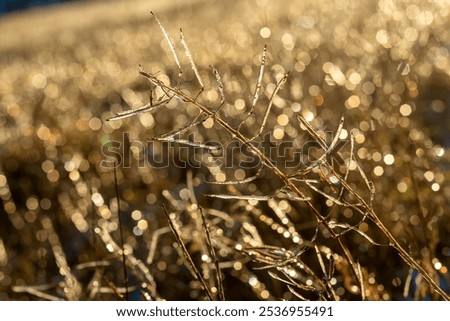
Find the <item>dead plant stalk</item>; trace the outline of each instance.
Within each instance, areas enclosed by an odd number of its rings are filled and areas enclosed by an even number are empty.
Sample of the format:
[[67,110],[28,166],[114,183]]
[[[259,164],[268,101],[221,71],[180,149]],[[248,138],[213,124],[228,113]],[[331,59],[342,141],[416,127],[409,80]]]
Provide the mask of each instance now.
[[[286,187],[292,190],[295,194],[301,198],[305,198],[305,196],[290,178],[272,163],[270,159],[263,154],[255,145],[251,144],[251,140],[246,137],[236,129],[232,127],[214,111],[212,111],[192,97],[185,93],[178,87],[174,87],[165,84],[154,76],[140,69],[140,74],[146,78],[155,86],[160,87],[163,91],[197,107],[207,118],[211,118],[225,130],[234,138],[244,145],[269,169],[284,183]],[[356,197],[368,215],[377,225],[389,241],[390,245],[400,254],[405,263],[419,272],[434,290],[442,296],[445,300],[450,301],[450,296],[443,291],[433,279],[425,270],[400,244],[385,226],[371,207],[363,198],[360,194],[356,193],[352,187],[329,165],[331,171],[340,181],[343,187]],[[351,255],[340,239],[340,235],[337,234],[327,222],[326,217],[322,216],[310,201],[306,199],[305,203],[315,216],[319,224],[322,224],[329,233],[333,239],[335,239],[343,255],[351,268],[355,280],[358,281],[357,267]]]

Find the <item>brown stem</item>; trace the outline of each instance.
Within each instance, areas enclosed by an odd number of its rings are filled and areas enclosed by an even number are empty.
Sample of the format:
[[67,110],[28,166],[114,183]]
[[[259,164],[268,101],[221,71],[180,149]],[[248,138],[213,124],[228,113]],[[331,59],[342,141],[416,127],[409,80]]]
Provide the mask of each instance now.
[[[147,73],[141,71],[142,74],[157,86],[161,86],[164,91],[171,92],[184,101],[195,105],[201,112],[210,117],[235,138],[244,145],[259,158],[262,163],[267,167],[289,188],[300,197],[304,199],[304,195],[292,181],[278,168],[255,146],[243,135],[237,130],[232,127],[218,115],[197,101],[181,91],[180,89],[176,89],[164,84],[153,76]],[[430,275],[425,270],[400,244],[385,226],[373,210],[361,196],[352,189],[350,185],[344,180],[331,168],[333,174],[340,179],[341,184],[358,199],[371,218],[390,241],[390,245],[397,250],[404,261],[411,267],[417,270],[424,278],[434,290],[446,300],[450,302],[450,296],[444,292]],[[321,223],[336,241],[350,267],[355,280],[358,281],[358,274],[352,257],[348,250],[334,231],[328,224],[325,219],[309,201],[305,201],[308,208],[312,211],[319,223]]]

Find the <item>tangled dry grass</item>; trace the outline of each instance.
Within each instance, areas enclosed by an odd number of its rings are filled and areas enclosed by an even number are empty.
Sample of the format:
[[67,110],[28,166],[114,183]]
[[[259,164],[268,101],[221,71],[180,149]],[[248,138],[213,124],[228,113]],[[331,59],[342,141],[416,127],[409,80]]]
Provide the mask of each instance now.
[[[149,14],[149,8],[137,15],[132,10],[117,20],[82,13],[90,18],[83,27],[69,25],[62,32],[44,31],[25,45],[13,37],[3,35],[1,63],[1,141],[0,194],[3,201],[0,230],[0,299],[96,300],[101,299],[195,300],[214,299],[243,300],[253,299],[354,300],[448,299],[450,282],[449,158],[448,143],[450,60],[449,1],[341,1],[282,1],[276,3],[260,0],[252,2],[194,2],[156,11],[161,22]],[[306,144],[309,153],[298,153]]]

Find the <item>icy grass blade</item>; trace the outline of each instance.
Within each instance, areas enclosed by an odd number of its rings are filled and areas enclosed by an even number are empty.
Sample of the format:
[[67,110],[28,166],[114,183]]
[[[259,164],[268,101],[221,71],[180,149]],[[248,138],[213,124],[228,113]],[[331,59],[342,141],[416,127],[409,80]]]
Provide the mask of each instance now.
[[310,201],[311,199],[312,198],[308,197],[301,192],[299,190],[300,194],[294,192],[293,193],[291,189],[286,187],[287,186],[283,186],[283,187],[277,190],[276,194],[278,198],[283,198],[294,201]]
[[175,237],[177,242],[181,249],[192,271],[193,275],[200,283],[203,289],[209,300],[213,301],[213,297],[202,275],[197,268],[188,250],[187,249],[175,224],[172,220],[169,213],[166,208],[164,204],[162,206],[170,227]]
[[364,238],[370,243],[373,245],[378,246],[389,246],[386,244],[382,244],[375,241],[369,236],[364,232],[357,227],[346,223],[338,223],[330,222],[330,227],[334,229],[335,228],[340,228],[344,229],[344,231],[338,234],[342,235],[348,232],[349,231],[353,231],[359,234]]
[[118,113],[114,116],[107,119],[107,121],[113,121],[120,120],[126,118],[145,112],[150,112],[168,103],[171,100],[168,98],[166,99],[161,101],[154,104],[148,103],[141,107]]
[[[350,132],[350,154],[346,167],[346,171],[343,180],[346,181],[347,181],[350,171],[350,167],[353,161],[357,162],[354,156],[354,136],[353,132]],[[342,199],[345,188],[342,185],[338,198],[339,200]]]
[[48,216],[43,216],[41,219],[41,223],[48,236],[49,243],[55,259],[57,265],[59,269],[60,274],[64,280],[61,284],[64,290],[64,294],[68,300],[79,300],[81,293],[81,287],[76,277],[72,272],[62,245],[58,236],[54,228],[51,218]]
[[166,98],[171,99],[175,97],[181,100],[185,100],[179,95],[179,90],[176,89],[166,85],[154,75],[147,72],[143,69],[141,65],[139,65],[139,74],[145,78],[154,86],[164,92],[164,95],[157,101],[161,101],[163,97],[168,97]]
[[201,143],[192,142],[187,140],[181,139],[175,139],[174,137],[170,136],[168,137],[159,137],[153,138],[151,139],[155,141],[159,141],[172,142],[182,144],[189,146],[205,149],[212,151],[217,151],[221,149],[223,147],[219,146],[214,146],[208,145]]
[[203,228],[205,231],[206,235],[206,239],[210,254],[215,266],[217,283],[219,300],[224,302],[225,298],[225,297],[223,285],[222,273],[221,271],[219,259],[217,255],[214,247],[212,241],[210,230],[210,226],[206,219],[205,215],[203,212],[202,208],[200,206],[200,213],[202,218]]
[[259,136],[260,136],[264,129],[268,119],[273,103],[273,101],[278,92],[287,79],[289,72],[283,76],[277,84],[270,98],[269,104],[266,110],[262,123],[258,132],[255,136],[250,139],[249,140],[249,141],[253,141],[255,139]]
[[370,205],[373,202],[375,194],[375,187],[372,181],[369,181],[367,177],[362,168],[358,162],[356,162],[356,165],[359,172],[369,190],[370,194]]
[[216,80],[221,98],[221,101],[219,107],[220,108],[225,101],[224,90],[224,88],[221,77],[217,69],[210,65],[210,69],[211,68]]
[[309,182],[307,181],[305,181],[306,185],[307,185],[312,189],[318,193],[324,196],[336,204],[341,206],[345,206],[347,207],[351,205],[349,204],[347,204],[328,194],[322,191]]
[[267,201],[273,197],[274,196],[267,196],[247,195],[238,195],[218,194],[205,194],[205,196],[215,198],[225,199],[244,200],[250,200],[263,201]]
[[321,268],[323,275],[327,275],[327,270],[324,263],[321,252],[316,244],[314,244],[314,248],[316,253],[317,259]]
[[159,20],[153,12],[151,12],[151,13],[157,22],[168,44],[173,55],[175,61],[179,69],[179,76],[181,76],[182,72],[182,70],[179,58],[175,48],[175,46],[172,39],[170,37],[165,29]]
[[194,120],[193,122],[186,126],[171,132],[164,134],[160,135],[159,138],[166,139],[174,138],[175,136],[184,134],[184,133],[188,131],[192,128],[202,123],[208,119],[209,117],[209,115],[198,120]]
[[267,46],[264,46],[259,73],[258,76],[257,85],[255,89],[253,102],[252,103],[252,109],[254,109],[256,105],[259,98],[260,91],[264,74],[265,66],[266,62],[266,58]]
[[247,114],[240,123],[238,127],[238,132],[248,118],[253,114],[260,95],[260,91],[262,86],[262,82],[265,68],[267,46],[264,46],[264,50],[263,51],[261,60],[260,69],[258,75],[257,83],[255,89],[253,97],[252,105],[250,109]]
[[40,290],[36,287],[28,286],[13,286],[11,290],[17,293],[23,293],[25,292],[35,296],[43,300],[54,301],[64,301],[64,299],[60,298],[44,292]]
[[298,118],[301,124],[305,126],[308,133],[317,141],[324,151],[328,151],[326,150],[328,149],[326,144],[322,137],[320,137],[316,131],[312,127],[306,119],[305,119],[300,115],[298,115]]
[[295,230],[295,228],[288,216],[286,214],[279,206],[277,202],[274,200],[272,199],[268,201],[269,208],[270,207],[279,219],[285,226],[294,228],[293,230]]
[[285,279],[279,276],[275,273],[271,271],[268,271],[269,276],[270,276],[274,279],[283,283],[290,285],[296,286],[296,284],[290,280]]
[[295,288],[289,285],[287,286],[289,290],[289,291],[299,299],[299,300],[304,301],[310,301],[307,299],[294,289]]
[[192,68],[202,90],[204,89],[204,85],[201,79],[200,75],[192,57],[192,55],[188,46],[186,42],[181,28],[180,29],[180,34],[181,42],[185,50],[186,55],[191,65],[191,69]]
[[344,116],[342,116],[337,130],[332,142],[326,152],[328,154],[330,154],[339,140],[340,135],[342,131],[344,122]]
[[363,275],[360,263],[358,262],[356,262],[356,269],[357,273],[358,281],[360,284],[361,299],[362,301],[366,301],[366,297],[364,281]]

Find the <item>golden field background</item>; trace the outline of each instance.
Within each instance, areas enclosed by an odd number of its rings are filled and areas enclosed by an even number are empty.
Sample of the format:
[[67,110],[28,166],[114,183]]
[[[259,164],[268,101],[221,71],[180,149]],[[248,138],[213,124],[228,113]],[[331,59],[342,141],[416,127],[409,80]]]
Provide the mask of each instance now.
[[[172,54],[150,10],[155,13],[179,48],[183,73],[179,87],[195,96],[200,88],[179,43],[179,28],[183,31],[206,87],[200,98],[208,106],[216,106],[220,96],[209,65],[214,66],[222,76],[226,101],[222,113],[232,126],[237,126],[253,100],[263,48],[267,44],[267,65],[263,80],[261,99],[247,130],[251,133],[261,119],[275,84],[286,71],[291,73],[277,96],[266,127],[276,141],[291,141],[299,146],[309,138],[297,120],[299,114],[321,133],[335,131],[342,116],[346,119],[340,138],[348,140],[352,132],[356,141],[354,152],[364,172],[375,188],[373,208],[402,246],[428,271],[446,292],[450,291],[449,129],[450,111],[450,3],[446,1],[221,1],[79,1],[0,17],[0,234],[0,300],[63,299],[116,300],[124,293],[120,250],[114,178],[111,168],[101,167],[103,145],[111,141],[123,142],[124,132],[129,140],[124,148],[132,156],[130,168],[118,167],[118,177],[132,299],[198,300],[206,298],[169,230],[161,205],[166,202],[178,217],[181,235],[214,294],[218,291],[212,262],[206,253],[204,234],[190,211],[193,204],[203,207],[211,225],[214,242],[222,269],[225,297],[231,300],[300,298],[284,283],[272,275],[281,267],[266,266],[241,249],[247,246],[297,253],[301,246],[290,237],[295,233],[313,242],[327,258],[338,250],[301,202],[276,199],[271,202],[216,200],[203,195],[215,193],[269,195],[280,185],[276,178],[266,174],[244,187],[212,185],[204,181],[241,180],[253,175],[239,168],[223,169],[137,166],[140,153],[131,142],[144,141],[188,124],[196,116],[195,110],[177,100],[157,111],[114,122],[106,121],[115,114],[148,103],[150,85],[138,74],[138,66],[175,85],[179,73]],[[321,195],[311,195],[314,206],[329,219],[356,227],[341,237],[360,266],[366,283],[365,298],[373,300],[438,299],[416,272],[408,268],[372,222],[348,208],[334,205]],[[329,281],[340,300],[361,298],[361,294],[336,254],[336,275]],[[196,139],[226,142],[230,137],[209,124],[198,126]],[[305,251],[305,264],[320,275],[313,248]],[[309,285],[310,273],[293,266],[298,283]],[[320,290],[299,289],[305,299],[321,299]],[[364,179],[349,180],[354,188],[368,194]],[[289,222],[284,229],[279,210]],[[322,186],[328,194],[334,188]]]

